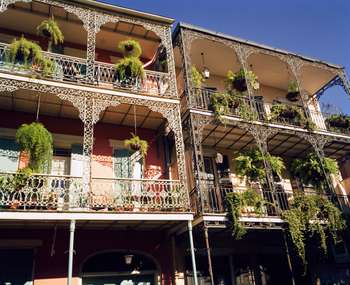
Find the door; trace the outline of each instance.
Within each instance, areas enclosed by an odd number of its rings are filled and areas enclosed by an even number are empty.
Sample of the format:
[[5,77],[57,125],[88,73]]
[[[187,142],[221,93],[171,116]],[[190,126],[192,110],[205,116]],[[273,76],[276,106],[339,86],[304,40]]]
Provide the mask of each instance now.
[[147,275],[138,275],[133,275],[116,276],[84,277],[83,280],[83,285],[154,285],[154,276],[153,274]]
[[204,157],[204,172],[205,170],[204,176],[203,174],[205,180],[203,186],[206,187],[207,191],[206,195],[205,195],[207,207],[209,207],[210,211],[214,211],[215,212],[219,211],[219,203],[217,193],[216,194],[217,188],[217,182],[216,171],[217,171],[215,166],[214,159],[211,157]]
[[53,156],[52,161],[51,170],[51,174],[54,175],[69,175],[70,171],[70,157],[60,156]]

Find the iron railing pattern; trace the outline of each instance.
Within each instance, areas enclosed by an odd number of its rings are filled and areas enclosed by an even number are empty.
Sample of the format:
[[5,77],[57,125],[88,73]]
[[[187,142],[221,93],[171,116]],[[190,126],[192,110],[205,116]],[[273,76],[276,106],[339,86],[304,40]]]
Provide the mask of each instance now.
[[[279,103],[267,103],[263,101],[261,97],[260,98],[237,97],[244,105],[252,107],[250,108],[256,112],[255,120],[267,123],[273,123],[283,125],[291,126],[295,126],[304,128],[300,121],[294,118],[285,118],[281,116],[277,117],[272,121],[269,119],[271,111],[273,105]],[[300,110],[305,116],[307,118],[309,113],[311,121],[315,124],[315,130],[325,130],[345,134],[350,134],[350,129],[344,128],[337,128],[329,125],[326,120],[331,114],[326,113],[315,110],[309,110],[306,113],[303,106],[287,102],[286,104],[291,105]],[[202,88],[192,88],[190,103],[193,108],[201,109],[203,110],[214,111],[211,103],[211,97],[218,91]],[[231,109],[228,115],[238,117],[243,117],[240,112],[239,106]]]
[[34,75],[38,77],[58,81],[65,81],[91,85],[109,89],[124,89],[135,92],[144,93],[151,95],[165,97],[169,96],[169,92],[167,92],[170,84],[168,73],[158,72],[149,70],[145,70],[145,74],[144,78],[137,78],[134,80],[127,82],[120,81],[116,75],[115,65],[96,61],[94,63],[94,74],[93,81],[89,80],[87,74],[87,63],[86,59],[71,56],[48,52],[43,52],[46,57],[50,59],[54,64],[54,71],[52,75],[46,76],[33,67],[25,68],[20,64],[14,64],[6,62],[5,51],[8,45],[0,42],[0,70],[13,73],[26,74],[30,76]]
[[4,210],[10,209],[29,210],[83,211],[92,210],[90,211],[103,210],[114,212],[117,211],[188,211],[188,200],[186,191],[182,184],[177,180],[123,179],[125,178],[92,178],[90,183],[86,185],[81,177],[62,176],[38,174],[26,176],[16,173],[0,173],[0,207]]

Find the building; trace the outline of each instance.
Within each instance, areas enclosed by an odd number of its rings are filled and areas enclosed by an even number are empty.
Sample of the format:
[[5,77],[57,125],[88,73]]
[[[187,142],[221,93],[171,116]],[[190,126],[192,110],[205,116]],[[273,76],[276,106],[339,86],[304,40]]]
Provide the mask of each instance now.
[[[350,140],[348,129],[335,128],[330,124],[329,115],[321,113],[319,98],[328,88],[338,85],[344,88],[345,93],[350,94],[349,83],[342,67],[204,29],[181,23],[176,27],[173,37],[178,92],[180,96],[191,207],[195,213],[194,226],[197,264],[200,280],[209,284],[317,284],[305,280],[290,256],[291,247],[286,244],[285,221],[281,217],[281,213],[289,208],[295,192],[315,193],[315,187],[303,184],[291,174],[290,167],[292,161],[313,151],[320,162],[326,157],[336,159],[340,168],[338,175],[327,173],[322,179],[332,191],[328,194],[344,211],[348,211],[349,177],[347,165],[349,160]],[[248,230],[247,236],[240,240],[234,240],[227,222],[227,193],[248,191],[251,187],[270,203],[258,216],[247,207],[242,210],[240,220]],[[349,258],[345,247],[319,264],[312,264],[313,269],[309,276],[315,282],[318,275],[320,284],[349,284]],[[244,152],[255,149],[262,153],[266,178],[264,183],[251,183],[236,172],[237,160],[231,159]],[[229,70],[236,74],[240,71],[252,72],[257,76],[260,86],[254,86],[253,79],[234,101],[226,104],[222,96],[227,88],[227,74]],[[275,174],[268,155],[279,156],[287,166],[280,176]],[[287,106],[303,116],[304,123],[293,115],[271,117],[278,111],[277,107]],[[291,81],[297,85],[301,95],[297,98],[286,96]],[[324,171],[324,163],[319,163]]]
[[[144,284],[170,284],[174,270],[172,260],[172,237],[178,228],[190,226],[193,215],[190,211],[185,169],[179,99],[176,88],[171,31],[172,19],[91,1],[4,1],[0,4],[0,106],[1,112],[0,135],[0,178],[0,228],[1,283],[22,284],[33,281],[37,284],[91,284],[110,283],[111,276],[127,283],[131,280]],[[28,177],[15,171],[28,165],[28,153],[21,151],[15,140],[16,130],[24,123],[29,124],[37,121],[42,123],[53,136],[53,155],[50,172],[46,170]],[[117,49],[118,43],[127,39],[137,40],[142,47],[141,61],[145,69],[144,79],[128,81],[116,76],[116,62],[124,56]],[[57,22],[64,36],[64,43],[55,45],[52,39],[39,36],[36,28],[41,22],[52,18]],[[133,132],[149,143],[148,154],[144,159],[139,151],[130,151],[122,141],[129,138]],[[28,41],[22,44],[30,49],[25,62],[25,53],[7,57],[10,43],[16,38],[21,39],[22,35]],[[34,42],[42,47],[44,59],[54,66],[53,72],[45,73],[37,47],[30,46]]]
[[[324,173],[321,184],[329,190],[325,195],[344,212],[348,211],[350,184],[349,156],[350,148],[349,125],[341,127],[332,125],[330,117],[322,113],[318,99],[329,88],[339,84],[350,95],[349,83],[342,67],[180,23],[171,35],[172,19],[88,0],[1,0],[0,9],[0,248],[0,284],[80,284],[231,284],[235,285],[303,284],[317,276],[322,285],[349,280],[350,262],[345,239],[326,260],[312,263],[312,272],[301,278],[285,234],[286,223],[281,214],[290,208],[296,192],[315,193],[315,186],[303,184],[291,174],[289,167],[277,176],[267,156],[279,156],[287,165],[293,159],[306,157],[304,153],[314,151]],[[251,190],[266,202],[258,216],[250,206],[243,208],[238,221],[248,232],[242,240],[233,240],[227,211],[229,194],[234,193],[247,193]],[[256,74],[261,88],[256,89],[252,82],[244,79],[241,83],[246,90],[223,108],[215,108],[212,98],[225,92],[225,78],[229,69],[234,73],[252,71]],[[235,152],[257,149],[263,156],[264,183],[249,181],[236,173]],[[337,175],[327,173],[323,157],[336,158],[340,171]],[[271,116],[277,106],[289,106],[297,117]],[[24,123],[32,127],[23,139],[27,144],[24,151],[18,131]],[[148,147],[139,141],[126,147],[125,140],[132,138],[132,134],[147,142]],[[53,142],[52,156],[46,146],[51,144],[49,135],[36,123],[41,123],[51,134]],[[291,82],[299,93],[285,99]],[[58,24],[65,40],[60,42],[58,33],[54,23]],[[194,66],[200,79],[195,81]],[[28,174],[28,167],[36,170]]]

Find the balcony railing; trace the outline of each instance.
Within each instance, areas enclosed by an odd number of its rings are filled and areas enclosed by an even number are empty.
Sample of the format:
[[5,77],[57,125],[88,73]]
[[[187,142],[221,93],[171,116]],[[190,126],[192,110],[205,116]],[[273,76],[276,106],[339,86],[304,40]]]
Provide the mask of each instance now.
[[179,180],[159,180],[137,179],[92,178],[88,185],[84,185],[83,179],[79,177],[47,175],[41,175],[37,174],[24,177],[23,175],[14,173],[0,173],[0,206],[1,210],[15,209],[20,210],[43,210],[66,211],[96,211],[101,210],[113,212],[124,211],[187,211],[189,207],[186,191]]
[[48,52],[44,52],[45,56],[54,62],[54,71],[52,75],[44,76],[40,70],[36,70],[33,67],[28,69],[22,66],[24,65],[8,63],[5,60],[5,51],[8,45],[6,44],[0,43],[0,70],[6,72],[38,77],[58,81],[65,81],[91,85],[109,89],[123,89],[135,92],[164,97],[173,96],[167,92],[170,83],[169,74],[155,71],[145,70],[145,77],[142,79],[139,78],[128,82],[117,80],[115,65],[101,62],[94,62],[94,76],[92,82],[87,76],[87,63],[86,59],[53,53]]
[[[201,194],[202,204],[199,204],[199,199],[198,199],[196,191],[191,191],[191,201],[198,200],[194,205],[197,205],[197,209],[193,209],[198,212],[202,209],[202,212],[207,214],[216,213],[226,213],[227,208],[226,201],[226,194],[234,192],[242,192],[237,190],[232,187],[217,187],[213,185],[207,184],[201,189]],[[288,192],[280,191],[273,192],[268,190],[260,189],[256,191],[261,194],[261,195],[268,203],[264,212],[261,216],[263,217],[278,216],[281,212],[281,211],[289,209],[289,203],[292,197],[292,193]],[[241,214],[248,216],[256,214],[249,207]]]
[[317,111],[312,110],[310,112],[313,122],[317,125],[318,129],[323,130],[329,130],[327,131],[343,134],[350,135],[350,126],[337,126],[330,124],[330,122],[326,119],[337,114],[334,114]]
[[[195,108],[213,111],[212,103],[211,102],[211,98],[214,94],[218,92],[218,91],[208,89],[198,88],[193,88],[192,97],[192,106]],[[238,106],[233,106],[230,110],[229,115],[239,117],[241,117],[240,111],[239,104],[244,104],[247,106],[254,106],[255,103],[254,100],[247,97],[241,96],[236,96],[236,97],[240,102],[236,105]]]

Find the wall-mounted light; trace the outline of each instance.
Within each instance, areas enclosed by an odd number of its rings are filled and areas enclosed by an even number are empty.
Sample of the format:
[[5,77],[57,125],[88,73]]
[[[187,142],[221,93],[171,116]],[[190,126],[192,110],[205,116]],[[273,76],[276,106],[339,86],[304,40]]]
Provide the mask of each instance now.
[[205,79],[208,79],[210,76],[210,71],[205,65],[204,54],[203,52],[201,53],[202,59],[202,64],[203,68],[202,70],[202,74]]
[[129,254],[126,254],[125,256],[124,254],[125,264],[130,265],[132,263],[133,255]]
[[216,164],[220,164],[223,163],[223,155],[221,153],[217,152],[216,155],[215,160]]

